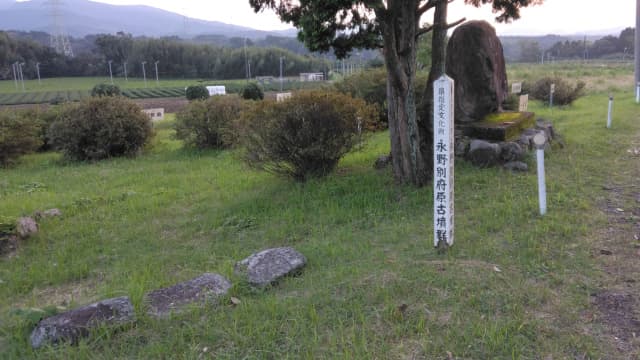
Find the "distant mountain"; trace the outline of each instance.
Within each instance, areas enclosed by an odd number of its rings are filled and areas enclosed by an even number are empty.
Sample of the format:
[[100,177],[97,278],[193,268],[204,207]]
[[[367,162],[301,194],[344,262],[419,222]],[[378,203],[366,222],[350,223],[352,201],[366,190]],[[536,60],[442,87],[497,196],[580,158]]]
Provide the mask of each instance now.
[[[268,35],[281,36],[295,36],[295,29],[269,32],[218,22],[186,18],[182,15],[147,6],[131,5],[123,5],[119,6],[83,0],[63,0],[61,5],[60,12],[64,27],[69,35],[76,37],[83,37],[89,34],[125,32],[138,36],[151,36],[155,37],[170,36],[177,36],[189,38],[205,34],[214,34],[232,37],[264,38]],[[12,0],[0,0],[0,30],[41,31],[50,32],[52,27],[51,7],[46,0],[37,0],[17,2]]]

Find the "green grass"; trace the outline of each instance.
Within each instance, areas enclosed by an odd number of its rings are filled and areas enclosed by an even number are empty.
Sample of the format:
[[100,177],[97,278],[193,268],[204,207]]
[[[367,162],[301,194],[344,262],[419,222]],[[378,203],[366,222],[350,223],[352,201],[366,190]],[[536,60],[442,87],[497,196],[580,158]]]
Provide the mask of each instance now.
[[[372,169],[376,156],[389,153],[388,133],[371,135],[363,149],[347,156],[329,178],[299,184],[248,169],[233,151],[199,151],[184,149],[172,136],[172,116],[157,125],[158,135],[146,153],[136,159],[116,159],[95,163],[67,163],[54,153],[29,155],[14,169],[0,169],[0,215],[15,217],[58,206],[65,216],[42,222],[39,235],[22,244],[16,256],[0,260],[0,347],[4,358],[213,358],[226,359],[340,358],[357,359],[446,358],[449,351],[457,358],[490,359],[605,357],[613,350],[598,336],[600,328],[582,317],[602,275],[590,254],[597,231],[609,225],[597,205],[603,197],[602,185],[612,180],[628,183],[634,181],[624,169],[638,163],[625,151],[639,139],[640,112],[629,91],[616,93],[614,127],[605,130],[607,97],[599,93],[580,99],[571,107],[550,110],[533,101],[529,109],[552,120],[567,146],[547,153],[548,215],[538,216],[535,164],[529,158],[530,173],[514,174],[498,169],[477,169],[460,160],[456,164],[456,242],[447,254],[438,254],[432,245],[432,190],[395,185],[390,173]],[[130,295],[138,312],[138,324],[115,333],[100,331],[76,345],[32,351],[27,340],[35,320],[28,309],[55,306],[75,307],[92,301],[122,295]],[[218,272],[234,282],[230,295],[242,300],[236,308],[225,301],[217,306],[192,311],[164,320],[154,320],[143,315],[143,293],[206,273]],[[253,252],[273,246],[293,246],[307,256],[309,262],[300,277],[289,278],[267,291],[253,291],[233,274],[233,264]]]

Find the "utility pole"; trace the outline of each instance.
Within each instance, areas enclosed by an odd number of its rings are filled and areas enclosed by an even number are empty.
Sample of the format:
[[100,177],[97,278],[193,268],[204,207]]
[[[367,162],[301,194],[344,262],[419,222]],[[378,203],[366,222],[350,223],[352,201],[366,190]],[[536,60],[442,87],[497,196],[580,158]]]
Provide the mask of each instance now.
[[127,81],[128,83],[127,70],[127,63],[125,60],[123,64],[124,68],[124,73],[125,81]]
[[159,86],[159,80],[158,69],[158,65],[159,61],[155,61],[154,65],[155,65],[156,82],[156,86]]
[[12,69],[14,80],[16,91],[18,88],[17,71],[17,64],[18,64],[17,62],[12,64]]
[[283,61],[284,57],[281,56],[280,59],[280,90],[282,93],[283,89]]
[[144,82],[145,86],[145,88],[147,87],[146,74],[145,67],[146,61],[142,61],[144,62],[141,62],[142,66]]
[[38,61],[36,64],[37,75],[38,77],[38,84],[41,85],[40,67],[40,63]]
[[22,66],[26,64],[24,63],[19,63],[18,66],[20,79],[22,84],[22,91],[25,92],[24,78],[23,75]]
[[112,65],[112,60],[109,60],[108,63],[110,77],[110,81],[113,86],[114,82],[113,84],[112,68],[111,63]]
[[248,67],[249,65],[247,53],[247,48],[246,41],[247,43],[247,39],[245,36],[244,41],[244,46],[245,64],[245,73],[247,84],[249,81],[249,69]]

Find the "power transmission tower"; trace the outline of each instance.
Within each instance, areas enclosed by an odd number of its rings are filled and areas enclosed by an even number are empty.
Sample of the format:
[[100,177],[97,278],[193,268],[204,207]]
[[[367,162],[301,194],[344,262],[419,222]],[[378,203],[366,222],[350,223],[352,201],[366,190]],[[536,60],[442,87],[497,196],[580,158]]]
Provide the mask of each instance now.
[[74,56],[70,41],[63,24],[62,7],[62,0],[48,0],[44,3],[50,8],[51,26],[51,32],[50,37],[51,47],[55,49],[56,52],[70,57]]

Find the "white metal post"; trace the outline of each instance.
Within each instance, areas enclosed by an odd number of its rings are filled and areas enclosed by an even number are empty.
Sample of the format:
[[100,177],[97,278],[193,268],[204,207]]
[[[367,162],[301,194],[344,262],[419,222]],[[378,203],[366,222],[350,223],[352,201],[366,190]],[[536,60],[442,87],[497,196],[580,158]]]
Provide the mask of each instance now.
[[545,167],[544,162],[544,147],[546,143],[546,139],[545,136],[539,133],[533,139],[536,146],[537,171],[538,179],[538,185],[539,205],[540,215],[545,215],[547,210],[546,195]]
[[147,87],[146,74],[145,67],[146,61],[144,61],[140,64],[142,64],[143,76],[145,87],[145,88]]
[[112,64],[112,60],[109,60],[108,63],[110,79],[111,84],[113,85],[112,67],[111,64]]
[[155,61],[154,65],[155,65],[156,82],[156,85],[159,86],[159,82],[158,65],[159,61]]
[[18,88],[17,71],[17,62],[12,64],[12,69],[14,80],[16,91]]
[[613,102],[614,98],[612,94],[609,97],[608,113],[607,122],[607,128],[611,128],[612,120],[612,116]]
[[124,68],[124,73],[125,81],[128,82],[127,69],[127,64],[126,60],[123,64]]
[[38,77],[38,84],[41,85],[40,67],[40,63],[38,61],[36,64],[37,75]]

